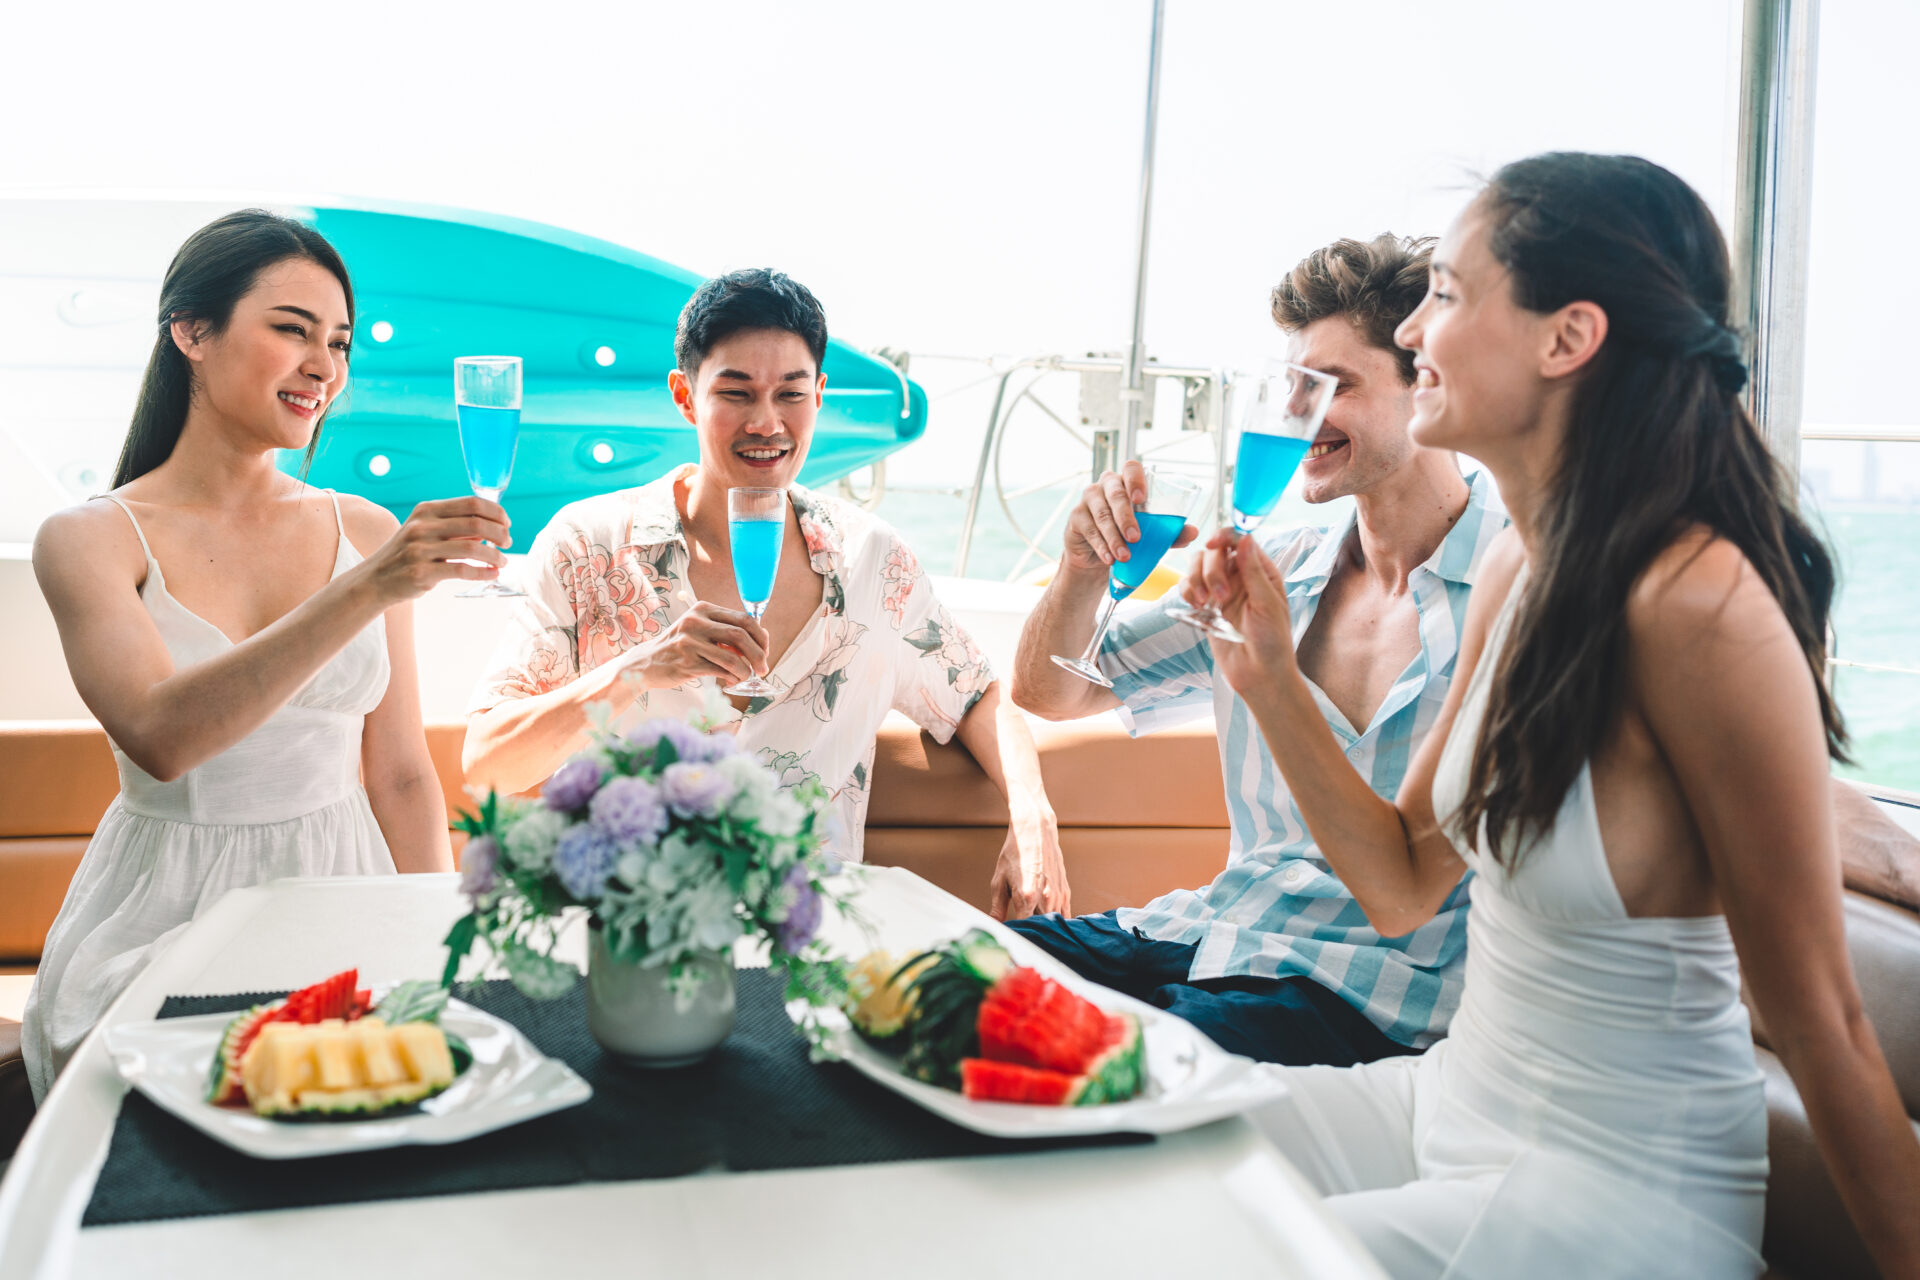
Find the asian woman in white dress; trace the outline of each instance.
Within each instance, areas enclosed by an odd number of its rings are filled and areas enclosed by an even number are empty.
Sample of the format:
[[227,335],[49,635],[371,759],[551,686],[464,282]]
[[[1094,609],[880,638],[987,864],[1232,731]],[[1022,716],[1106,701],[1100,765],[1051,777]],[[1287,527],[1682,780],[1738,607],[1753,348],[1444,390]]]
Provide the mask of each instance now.
[[157,338],[111,493],[49,517],[35,538],[34,563],[78,691],[111,739],[122,788],[97,827],[50,933],[24,1015],[23,1045],[34,1096],[42,1097],[86,1033],[155,953],[230,889],[286,876],[447,870],[452,866],[443,795],[426,748],[418,700],[410,602],[442,579],[495,577],[509,539],[503,509],[475,496],[422,504],[404,525],[368,501],[314,489],[276,468],[278,451],[313,449],[326,414],[346,386],[354,317],[350,278],[336,250],[312,228],[253,209],[224,216],[185,242],[163,280]]
[[1751,1277],[1758,1274],[1767,1167],[1767,1115],[1740,987],[1743,976],[1802,1098],[1842,1199],[1886,1275],[1920,1275],[1920,1150],[1857,994],[1845,942],[1828,767],[1845,735],[1824,683],[1824,633],[1834,582],[1830,556],[1793,510],[1791,490],[1738,399],[1746,374],[1729,320],[1730,273],[1724,242],[1702,200],[1676,176],[1642,159],[1561,153],[1507,165],[1460,217],[1434,254],[1429,295],[1396,336],[1418,354],[1413,439],[1480,459],[1495,477],[1514,524],[1485,560],[1465,624],[1457,678],[1394,804],[1377,798],[1341,755],[1294,664],[1284,590],[1254,540],[1209,542],[1186,594],[1220,600],[1249,643],[1214,647],[1222,671],[1252,707],[1323,854],[1383,935],[1411,932],[1473,871],[1465,991],[1449,1037],[1425,1054],[1352,1069],[1290,1069],[1291,1096],[1256,1117],[1395,1277]]

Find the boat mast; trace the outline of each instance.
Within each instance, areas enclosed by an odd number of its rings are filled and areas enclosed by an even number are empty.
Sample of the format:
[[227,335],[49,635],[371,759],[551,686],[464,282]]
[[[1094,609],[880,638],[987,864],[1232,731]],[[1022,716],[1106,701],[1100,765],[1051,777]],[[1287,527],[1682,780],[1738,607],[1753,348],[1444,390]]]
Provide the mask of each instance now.
[[1803,397],[1807,272],[1819,0],[1745,0],[1742,43],[1740,140],[1733,241],[1734,291],[1732,318],[1745,332],[1750,375],[1748,408],[1776,457],[1798,478]]
[[1137,222],[1135,272],[1130,345],[1127,349],[1121,397],[1122,427],[1117,441],[1111,431],[1096,432],[1093,471],[1096,477],[1104,470],[1116,467],[1120,461],[1138,457],[1138,435],[1145,417],[1145,364],[1147,359],[1144,332],[1154,161],[1161,71],[1165,0],[1153,0],[1143,148]]

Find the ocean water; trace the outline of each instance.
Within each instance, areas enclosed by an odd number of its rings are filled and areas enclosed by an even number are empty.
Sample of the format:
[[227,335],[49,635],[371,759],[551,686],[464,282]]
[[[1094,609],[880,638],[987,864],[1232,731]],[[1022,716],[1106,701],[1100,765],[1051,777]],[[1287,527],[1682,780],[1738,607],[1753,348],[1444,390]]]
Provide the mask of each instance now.
[[[1878,506],[1829,502],[1813,513],[1837,554],[1841,584],[1833,618],[1837,657],[1847,661],[1920,670],[1920,505]],[[1832,681],[1852,738],[1855,764],[1839,768],[1844,775],[1920,793],[1920,676],[1836,666]],[[950,574],[964,511],[962,499],[889,491],[877,513],[899,529],[931,573]],[[1021,562],[1025,547],[991,498],[983,502],[967,570],[970,577],[1002,579]],[[1333,507],[1310,508],[1290,493],[1264,524],[1271,528],[1337,518]],[[1014,511],[1031,528],[1044,520],[1068,490],[1064,487],[1013,500]],[[1057,527],[1047,537],[1048,558],[1044,563],[1027,556],[1021,579],[1049,568],[1059,548]],[[1183,551],[1168,557],[1170,566],[1184,569]]]

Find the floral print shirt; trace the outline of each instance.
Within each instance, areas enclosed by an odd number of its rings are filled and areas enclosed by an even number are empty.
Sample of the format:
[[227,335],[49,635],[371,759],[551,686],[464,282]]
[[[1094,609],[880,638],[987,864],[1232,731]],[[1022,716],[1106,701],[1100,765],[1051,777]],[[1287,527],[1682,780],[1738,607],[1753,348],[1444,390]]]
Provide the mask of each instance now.
[[[715,704],[733,718],[741,745],[773,769],[787,788],[817,777],[832,795],[834,851],[845,860],[860,860],[876,734],[888,710],[898,709],[943,744],[994,678],[983,653],[940,602],[910,549],[892,528],[862,510],[794,485],[789,491],[814,569],[824,580],[822,603],[767,677],[779,692],[750,702],[742,715],[716,696],[712,678],[643,694],[619,722],[628,725],[659,714],[680,717]],[[528,595],[516,603],[509,626],[467,710],[477,714],[511,699],[545,694],[660,634],[695,602],[688,579],[689,554],[674,496],[674,484],[693,469],[685,466],[651,484],[575,502],[561,509],[533,543],[519,582]]]

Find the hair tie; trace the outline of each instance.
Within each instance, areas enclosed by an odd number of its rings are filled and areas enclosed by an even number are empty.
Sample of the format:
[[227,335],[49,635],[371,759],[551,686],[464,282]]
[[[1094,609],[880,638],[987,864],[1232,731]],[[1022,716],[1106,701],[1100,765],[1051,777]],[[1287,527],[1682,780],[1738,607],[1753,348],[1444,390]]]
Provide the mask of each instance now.
[[1727,393],[1737,395],[1745,388],[1749,378],[1749,371],[1745,361],[1736,355],[1716,354],[1710,357],[1710,366],[1716,382]]

